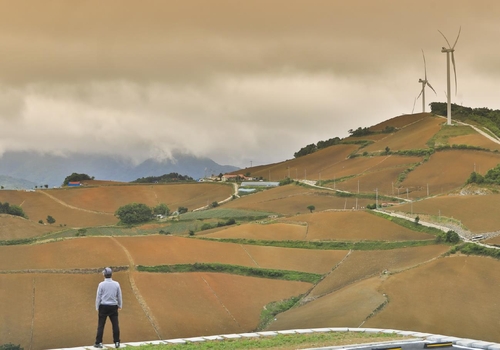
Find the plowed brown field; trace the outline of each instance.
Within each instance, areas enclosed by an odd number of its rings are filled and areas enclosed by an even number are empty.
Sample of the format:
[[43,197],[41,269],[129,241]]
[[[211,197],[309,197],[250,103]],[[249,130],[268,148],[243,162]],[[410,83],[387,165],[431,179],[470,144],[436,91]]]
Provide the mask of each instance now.
[[[246,196],[236,201],[232,201],[224,205],[224,207],[231,208],[258,210],[278,213],[285,215],[293,215],[310,211],[306,208],[310,205],[314,205],[317,211],[321,211],[329,209],[350,209],[356,206],[356,199],[349,197],[345,198],[336,196],[328,190],[315,190],[293,185],[288,185]],[[364,199],[358,199],[358,207],[370,205],[374,200]]]
[[[398,177],[403,171],[407,169],[407,166],[403,165],[402,166],[385,169],[366,173],[335,184],[336,189],[353,193],[357,193],[359,184],[359,193],[367,193],[374,194],[377,190],[379,195],[394,196],[398,196],[398,189],[396,185]],[[328,183],[327,186],[333,188],[333,183]]]
[[484,148],[489,149],[493,151],[496,150],[500,150],[500,144],[496,143],[474,131],[474,133],[472,134],[458,136],[449,138],[447,143],[451,145],[455,144],[460,145],[464,144],[467,145],[471,145]]
[[451,191],[463,186],[470,175],[475,170],[482,174],[500,163],[500,154],[480,151],[452,150],[437,152],[432,155],[428,161],[418,167],[413,171],[409,173],[402,186],[410,189],[410,198],[419,198],[427,196],[427,183],[429,186],[429,195],[434,195]]
[[423,119],[434,116],[430,113],[417,113],[413,114],[402,115],[392,118],[370,127],[370,130],[375,131],[380,131],[384,130],[387,126],[401,129],[407,126],[415,123]]
[[407,125],[407,126],[382,140],[374,143],[360,150],[360,152],[377,152],[384,151],[387,146],[393,151],[398,150],[418,149],[429,148],[426,144],[427,141],[440,130],[441,126],[445,121],[443,118],[436,117],[429,115],[424,118],[419,120],[412,124]]
[[234,226],[205,235],[203,237],[218,238],[236,238],[260,240],[274,240],[278,241],[283,240],[304,240],[306,236],[307,228],[305,225],[277,223],[275,224],[268,224],[264,225],[256,224],[249,224]]
[[94,238],[88,237],[34,245],[24,245],[0,246],[0,270],[51,269],[102,268],[106,266],[115,266],[128,265],[128,260],[120,247],[110,238]]
[[[4,275],[0,274],[1,285],[9,285],[9,288],[0,288],[0,303],[4,317],[0,317],[0,337],[2,343],[11,341],[15,344],[20,344],[23,348],[44,349],[71,347],[93,343],[97,326],[97,313],[95,309],[95,295],[98,283],[102,280],[102,275],[98,274],[87,275],[79,274],[24,274]],[[131,289],[128,279],[128,273],[114,273],[114,279],[120,282],[124,300],[124,307],[120,315],[120,324],[123,342],[145,339],[153,339],[157,338],[150,324],[144,314]],[[110,324],[109,320],[103,337],[105,343],[112,343]]]
[[[332,327],[360,327],[367,317],[381,305],[385,302],[386,298],[377,289],[381,282],[379,276],[374,278],[362,281],[353,286],[346,287],[346,288],[313,301],[297,308],[293,308],[277,316],[277,320],[270,324],[266,330],[281,330],[294,329]],[[396,326],[395,329],[401,329]]]
[[328,272],[346,256],[346,251],[320,250],[283,248],[246,245],[243,247],[257,264],[261,268],[289,270],[324,274]]
[[[330,177],[325,177],[322,172],[322,179],[328,179],[330,180],[337,179],[348,176],[359,175],[366,173],[376,172],[382,170],[390,168],[396,168],[420,162],[422,158],[419,157],[394,156],[390,155],[388,156],[359,157],[347,159],[337,164],[331,168],[329,173],[326,173]],[[360,188],[362,184],[365,192],[375,190],[370,188],[368,190],[365,185],[360,183]],[[390,178],[385,180],[389,183],[395,179]],[[328,186],[333,188],[333,183],[329,183]],[[352,192],[357,192],[357,188]]]
[[[497,210],[500,206],[500,195],[494,194],[492,195],[478,195],[462,196],[458,195],[448,196],[442,196],[428,199],[424,201],[418,201],[413,203],[413,212],[436,216],[440,215],[446,217],[457,219],[463,223],[469,230],[475,233],[494,232],[500,230],[500,217]],[[411,204],[405,204],[391,208],[386,208],[388,210],[411,212]]]
[[28,238],[39,236],[49,232],[53,231],[56,227],[49,225],[42,225],[17,216],[13,216],[5,214],[0,214],[0,240],[6,240]]
[[[281,163],[273,164],[263,167],[245,169],[244,172],[250,172],[252,177],[258,177],[262,176],[265,179],[272,181],[279,181],[288,177],[295,179],[318,179],[321,172],[321,178],[324,179],[330,178],[334,175],[330,169],[340,162],[344,161],[350,154],[359,148],[359,145],[349,144],[338,144],[318,151],[305,157],[301,157],[286,161]],[[233,173],[242,173],[242,171],[237,171]]]
[[[31,221],[36,222],[40,220],[45,222],[48,215],[56,219],[56,223],[52,225],[54,230],[60,230],[63,228],[59,225],[66,225],[70,227],[86,227],[116,224],[119,220],[111,214],[102,214],[89,212],[66,206],[45,195],[40,191],[34,192],[10,191],[2,190],[2,196],[3,200],[12,204],[20,205]],[[46,192],[50,194],[57,190],[47,190]],[[70,189],[73,191],[78,191],[78,189]]]
[[220,201],[231,196],[233,192],[233,187],[229,185],[210,183],[194,183],[192,184],[170,184],[138,185],[109,186],[86,188],[72,188],[52,190],[48,191],[51,195],[72,206],[88,210],[110,213],[112,214],[121,206],[132,202],[143,203],[149,206],[154,206],[160,203],[165,203],[171,210],[175,210],[180,206],[184,206],[191,210],[204,206],[207,202]]
[[295,216],[286,220],[297,221],[303,221],[308,223],[307,239],[312,241],[317,240],[351,240],[355,241],[368,240],[400,241],[407,240],[420,240],[433,239],[432,235],[413,231],[393,223],[390,221],[371,214],[364,211],[351,211],[339,212],[329,211]]
[[428,261],[438,257],[449,250],[449,246],[429,246],[425,247],[405,248],[386,251],[354,251],[333,271],[314,288],[308,296],[314,298],[333,292],[357,281],[379,274],[386,270],[389,272],[396,272]]
[[417,268],[390,277],[380,286],[379,291],[388,295],[389,302],[385,308],[363,325],[367,327],[379,327],[401,329],[410,329],[423,332],[431,332],[437,334],[456,335],[462,337],[486,341],[499,342],[498,324],[500,320],[500,307],[496,290],[500,284],[500,277],[498,273],[500,262],[494,259],[469,256],[455,256],[440,259]]
[[120,237],[115,239],[129,251],[135,264],[148,266],[168,264],[187,264],[199,262],[229,264],[247,266],[321,273],[327,272],[340,260],[344,253],[338,253],[334,251],[318,251],[314,250],[270,247],[235,244],[176,237],[157,236],[143,237]]
[[203,273],[173,274],[158,274],[142,273],[135,276],[137,285],[159,324],[162,337],[166,339],[170,338],[233,333],[239,333],[255,329],[259,321],[260,312],[267,303],[303,294],[312,286],[307,283],[282,281],[221,274]]

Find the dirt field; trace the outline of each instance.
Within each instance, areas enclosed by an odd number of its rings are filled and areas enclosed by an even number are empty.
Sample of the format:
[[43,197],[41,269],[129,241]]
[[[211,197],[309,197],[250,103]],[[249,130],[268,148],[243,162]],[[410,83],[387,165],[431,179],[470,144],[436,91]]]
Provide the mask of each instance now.
[[267,180],[272,181],[279,181],[288,177],[295,179],[318,179],[321,172],[321,178],[325,179],[330,178],[330,169],[338,163],[346,159],[350,154],[358,149],[360,145],[346,144],[339,144],[318,151],[310,155],[289,160],[284,162],[258,167],[244,169],[244,171],[237,171],[234,173],[243,173],[250,172],[253,177],[262,177]]
[[[52,226],[54,230],[62,230],[65,226],[70,227],[88,227],[114,224],[118,222],[117,218],[110,213],[102,214],[80,210],[76,208],[72,208],[54,200],[39,191],[35,192],[14,191],[2,190],[2,200],[11,204],[20,205],[31,221],[36,223],[40,220],[46,222],[47,215],[51,215],[56,221]],[[57,190],[47,190],[46,193],[52,193]],[[78,191],[78,189],[71,189],[74,191]]]
[[365,319],[380,305],[385,301],[385,297],[377,289],[380,284],[380,277],[375,277],[345,288],[337,293],[333,293],[306,304],[300,307],[291,309],[277,316],[277,320],[270,324],[266,330],[279,330],[309,328],[334,327],[360,327]]
[[192,183],[188,184],[160,184],[109,186],[85,188],[72,188],[51,190],[46,192],[71,206],[89,210],[110,213],[112,214],[121,206],[132,202],[143,203],[149,206],[154,206],[160,203],[165,203],[171,210],[175,210],[180,206],[184,206],[191,210],[204,206],[207,202],[220,201],[231,196],[233,192],[233,187],[229,185],[216,184],[212,183]]
[[340,259],[343,254],[332,251],[325,251],[257,246],[218,242],[176,237],[158,236],[150,236],[146,237],[121,237],[115,239],[126,248],[132,257],[135,264],[151,266],[166,264],[183,264],[200,262],[229,264],[256,267],[323,273],[328,272]]
[[260,240],[304,240],[306,236],[307,228],[305,225],[277,223],[275,224],[268,224],[264,225],[258,224],[249,224],[234,226],[222,229],[212,233],[204,235],[202,236],[213,238],[238,238]]
[[9,270],[42,269],[65,269],[88,268],[102,268],[106,266],[117,266],[128,265],[128,261],[124,253],[111,238],[98,238],[86,237],[42,244],[28,245],[0,246],[0,269],[4,271]]
[[[317,211],[321,211],[331,209],[351,209],[356,206],[356,199],[352,197],[347,198],[335,196],[328,190],[320,190],[310,189],[295,185],[287,185],[246,196],[236,201],[232,201],[224,205],[223,207],[232,208],[267,211],[285,215],[293,215],[308,212],[310,211],[306,208],[310,205],[314,205]],[[358,206],[366,207],[367,204],[370,204],[374,201],[367,199],[358,199]]]
[[363,211],[353,211],[341,212],[329,211],[295,216],[287,220],[296,221],[303,221],[308,223],[307,240],[315,241],[316,240],[335,240],[346,241],[375,240],[392,241],[415,240],[424,240],[434,238],[431,235],[410,230],[384,219]]
[[464,144],[471,145],[484,148],[489,149],[493,151],[496,150],[500,150],[500,145],[479,134],[475,132],[473,134],[457,136],[448,139],[448,143],[451,145],[455,144],[460,145]]
[[0,240],[6,240],[28,238],[39,236],[53,231],[55,227],[50,225],[42,225],[17,216],[15,216],[4,214],[0,214]]
[[378,327],[404,329],[448,335],[494,342],[499,342],[498,324],[500,320],[500,306],[496,291],[500,282],[500,278],[497,272],[500,267],[500,261],[489,258],[459,256],[443,258],[417,268],[390,277],[379,287],[379,292],[387,295],[390,301],[383,310],[364,324],[365,327]]
[[141,273],[136,276],[137,285],[159,324],[163,338],[189,337],[195,335],[208,335],[246,332],[255,329],[259,321],[260,310],[269,302],[279,300],[304,293],[311,287],[309,283],[280,281],[222,274],[200,273],[176,274],[159,274]]
[[375,131],[380,131],[384,130],[387,126],[392,127],[390,126],[400,129],[417,122],[423,119],[434,116],[430,113],[416,113],[414,114],[410,114],[398,116],[392,118],[370,127],[370,130]]
[[[413,203],[413,212],[431,215],[439,218],[439,215],[460,220],[466,228],[475,233],[494,232],[500,230],[500,217],[497,213],[500,205],[500,195],[494,194],[492,195],[477,195],[463,196],[457,195],[441,196]],[[389,208],[386,210],[391,210],[407,212],[411,211],[411,204],[405,204],[400,206]]]
[[500,154],[480,151],[453,150],[437,152],[430,157],[430,160],[410,172],[405,180],[402,184],[402,188],[409,188],[410,198],[421,198],[427,196],[427,184],[429,184],[429,194],[430,196],[451,191],[463,186],[470,175],[475,170],[484,175],[488,170],[496,166],[500,161]]
[[[97,325],[97,313],[95,309],[95,294],[98,284],[102,279],[102,275],[98,274],[85,275],[80,274],[0,274],[0,283],[10,287],[0,289],[0,304],[3,317],[0,318],[0,337],[2,343],[11,342],[15,344],[19,344],[26,349],[30,347],[35,350],[68,347],[93,344]],[[141,339],[155,339],[155,335],[140,306],[136,300],[128,281],[128,273],[115,273],[113,278],[121,283],[124,301],[124,308],[120,315],[120,323],[123,342]],[[104,336],[104,342],[112,343],[110,322],[108,321]]]
[[383,151],[387,147],[394,151],[397,150],[420,149],[428,148],[426,142],[435,134],[440,130],[441,126],[445,121],[444,119],[429,115],[412,124],[408,124],[407,126],[383,139],[362,149],[360,152],[378,152]]
[[364,279],[381,274],[386,270],[390,273],[395,272],[412,267],[438,257],[449,250],[449,246],[429,246],[425,247],[406,248],[384,251],[352,251],[341,264],[312,290],[308,297],[315,298],[322,296]]

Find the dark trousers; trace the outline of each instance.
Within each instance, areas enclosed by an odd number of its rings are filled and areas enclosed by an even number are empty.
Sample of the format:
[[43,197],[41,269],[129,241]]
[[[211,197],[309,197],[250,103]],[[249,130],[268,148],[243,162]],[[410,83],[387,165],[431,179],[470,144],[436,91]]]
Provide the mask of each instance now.
[[120,334],[118,316],[118,305],[100,305],[98,313],[98,323],[96,339],[95,343],[97,344],[102,343],[103,334],[106,321],[107,317],[109,317],[112,324],[113,334],[113,343],[120,342]]

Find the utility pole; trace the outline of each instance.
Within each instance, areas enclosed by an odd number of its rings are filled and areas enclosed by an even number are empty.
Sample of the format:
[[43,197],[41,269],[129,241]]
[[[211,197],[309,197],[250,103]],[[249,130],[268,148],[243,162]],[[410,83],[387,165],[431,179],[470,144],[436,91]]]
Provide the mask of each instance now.
[[359,183],[359,178],[358,181],[358,185],[357,192],[359,195],[360,190]]
[[427,197],[429,197],[429,185],[427,182]]
[[376,188],[376,209],[378,209],[378,188]]

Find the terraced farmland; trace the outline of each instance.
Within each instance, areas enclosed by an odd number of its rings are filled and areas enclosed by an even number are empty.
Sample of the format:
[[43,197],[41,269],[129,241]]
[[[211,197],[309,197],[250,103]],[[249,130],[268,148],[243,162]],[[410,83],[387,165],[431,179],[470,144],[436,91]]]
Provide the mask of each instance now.
[[[397,127],[398,131],[351,138],[342,141],[371,140],[372,144],[339,144],[293,160],[245,169],[251,174],[275,181],[289,176],[296,179],[323,180],[325,188],[293,183],[236,198],[211,210],[191,212],[196,208],[231,197],[233,185],[212,183],[137,185],[92,181],[82,188],[23,191],[0,191],[0,201],[20,205],[30,219],[0,215],[0,327],[0,344],[11,342],[33,350],[91,345],[95,336],[96,315],[94,301],[97,284],[103,279],[99,270],[108,265],[115,268],[114,278],[122,284],[125,306],[121,312],[122,342],[138,341],[253,331],[267,320],[266,330],[321,327],[366,327],[406,329],[500,342],[496,327],[500,306],[495,300],[498,281],[496,272],[500,262],[493,258],[463,255],[459,246],[435,240],[436,234],[415,223],[416,214],[423,221],[459,222],[472,233],[487,233],[494,237],[484,241],[493,244],[500,242],[500,218],[497,214],[500,198],[496,186],[461,189],[474,168],[482,174],[500,162],[499,153],[456,149],[434,152],[428,157],[385,155],[385,146],[392,151],[424,149],[434,142],[446,144],[469,142],[474,146],[493,145],[465,127],[442,127],[444,119],[425,113],[397,117],[372,127],[371,131],[382,131],[387,126]],[[189,207],[190,213],[152,221],[133,227],[119,226],[113,214],[118,207],[132,202],[140,202],[152,206],[165,202],[173,211],[180,206]],[[375,188],[380,195],[401,197],[378,199],[395,205],[384,210],[407,213],[409,220],[406,226],[396,219],[360,210],[375,201]],[[293,298],[299,301],[289,309],[262,321],[260,311],[272,309],[268,304]],[[57,220],[53,226],[39,224],[48,214]],[[107,328],[104,341],[111,342],[111,332]],[[206,266],[219,266],[206,273]],[[351,193],[336,193],[340,189]]]

